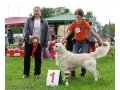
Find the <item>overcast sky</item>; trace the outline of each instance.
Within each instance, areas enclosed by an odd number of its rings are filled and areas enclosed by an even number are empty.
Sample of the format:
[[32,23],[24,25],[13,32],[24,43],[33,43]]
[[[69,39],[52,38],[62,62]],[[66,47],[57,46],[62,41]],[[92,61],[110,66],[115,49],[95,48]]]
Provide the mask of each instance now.
[[5,17],[23,16],[28,16],[31,12],[32,14],[33,7],[36,6],[45,7],[49,7],[53,8],[60,7],[62,6],[70,9],[70,11],[74,13],[74,11],[78,8],[82,8],[86,14],[87,11],[92,11],[94,16],[96,16],[98,21],[102,23],[102,25],[109,22],[110,19],[111,22],[115,22],[115,16],[114,12],[115,14],[115,9],[114,7],[115,3],[111,0],[5,0],[7,1],[6,4],[5,8],[6,14],[5,12]]

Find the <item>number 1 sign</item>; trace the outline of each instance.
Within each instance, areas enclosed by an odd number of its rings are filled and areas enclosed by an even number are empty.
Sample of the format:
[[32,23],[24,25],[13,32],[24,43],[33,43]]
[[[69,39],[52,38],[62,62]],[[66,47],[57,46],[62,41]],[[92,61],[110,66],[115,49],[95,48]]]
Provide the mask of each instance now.
[[60,70],[48,70],[47,78],[46,82],[46,86],[58,86],[60,73]]

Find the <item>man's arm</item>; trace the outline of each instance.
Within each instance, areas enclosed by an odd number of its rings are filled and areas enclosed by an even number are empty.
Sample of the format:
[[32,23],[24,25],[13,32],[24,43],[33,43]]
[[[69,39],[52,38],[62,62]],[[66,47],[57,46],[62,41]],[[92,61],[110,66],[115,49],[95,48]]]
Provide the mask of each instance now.
[[46,25],[45,30],[46,28],[45,39],[45,47],[49,46],[48,45],[48,22],[46,20]]
[[105,43],[102,41],[102,38],[101,40],[97,33],[95,33],[95,31],[91,28],[90,30],[91,32],[101,44]]
[[24,31],[23,32],[25,33],[23,33],[26,38],[29,38],[27,37],[31,38],[31,34],[29,30],[29,19],[31,18],[27,18],[27,20],[24,26]]

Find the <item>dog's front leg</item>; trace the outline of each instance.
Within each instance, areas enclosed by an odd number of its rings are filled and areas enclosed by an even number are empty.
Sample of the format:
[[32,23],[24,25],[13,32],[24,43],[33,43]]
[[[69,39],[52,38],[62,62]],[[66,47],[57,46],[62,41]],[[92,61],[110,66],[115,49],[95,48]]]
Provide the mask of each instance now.
[[65,74],[66,86],[68,85],[68,80],[70,73],[70,71],[65,71],[64,74]]

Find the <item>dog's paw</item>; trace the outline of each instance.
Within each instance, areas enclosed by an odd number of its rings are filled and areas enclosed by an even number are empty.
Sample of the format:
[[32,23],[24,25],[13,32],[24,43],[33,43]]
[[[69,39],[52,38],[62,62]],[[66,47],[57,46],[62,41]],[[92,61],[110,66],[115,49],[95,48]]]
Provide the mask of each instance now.
[[68,82],[66,82],[66,86],[68,86]]

